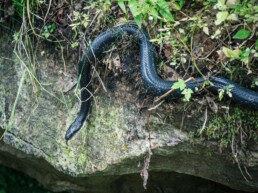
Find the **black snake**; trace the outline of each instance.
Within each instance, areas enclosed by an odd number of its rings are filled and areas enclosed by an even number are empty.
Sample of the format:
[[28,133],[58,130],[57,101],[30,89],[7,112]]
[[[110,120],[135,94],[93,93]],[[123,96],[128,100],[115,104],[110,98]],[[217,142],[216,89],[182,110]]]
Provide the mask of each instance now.
[[[170,90],[172,86],[175,81],[167,81],[162,79],[157,73],[154,61],[154,51],[153,46],[150,41],[148,34],[143,30],[138,28],[137,25],[131,24],[125,24],[120,26],[110,29],[100,34],[91,44],[86,50],[86,52],[83,58],[79,64],[79,78],[78,82],[80,83],[81,91],[81,103],[80,110],[76,118],[67,131],[65,137],[66,140],[69,140],[82,126],[89,113],[91,105],[90,82],[91,76],[90,74],[91,64],[94,63],[95,59],[100,56],[103,51],[105,51],[110,44],[117,41],[125,32],[129,35],[135,35],[139,40],[140,50],[141,70],[141,74],[145,87],[154,95],[161,95],[165,93]],[[243,87],[236,83],[227,79],[220,77],[213,77],[208,79],[213,85],[207,89],[213,92],[219,92],[217,90],[229,85],[233,85],[233,88],[231,90],[233,100],[246,106],[256,109],[258,109],[258,93]],[[201,87],[197,83],[203,84],[205,82],[205,78],[199,77],[195,79],[198,83],[192,80],[186,83],[186,88],[194,90]],[[178,98],[181,94],[181,90],[176,90],[169,95],[173,98]]]

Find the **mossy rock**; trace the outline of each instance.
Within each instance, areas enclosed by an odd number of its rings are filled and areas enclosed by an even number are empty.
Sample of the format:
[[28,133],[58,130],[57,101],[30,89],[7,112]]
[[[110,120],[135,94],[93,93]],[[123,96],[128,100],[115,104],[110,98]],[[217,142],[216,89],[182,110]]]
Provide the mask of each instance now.
[[[39,60],[37,66],[37,72],[30,71],[23,65],[30,65],[26,59],[20,61],[8,52],[2,50],[13,49],[8,45],[2,46],[7,40],[0,38],[0,58],[8,56],[11,60],[0,59],[0,129],[5,133],[0,143],[0,163],[20,170],[36,178],[47,187],[56,191],[67,190],[101,192],[105,192],[105,188],[111,191],[112,184],[120,182],[123,176],[138,175],[144,166],[145,157],[150,147],[153,154],[150,160],[149,172],[176,172],[200,177],[214,181],[239,190],[258,191],[258,146],[257,141],[249,152],[252,156],[250,162],[244,164],[252,179],[246,181],[243,177],[237,164],[227,157],[231,152],[226,150],[221,153],[215,141],[207,141],[200,139],[190,139],[186,130],[195,130],[201,127],[202,122],[198,113],[195,117],[185,119],[184,131],[179,129],[182,119],[182,112],[178,112],[173,115],[166,106],[161,107],[150,116],[150,132],[146,125],[147,111],[139,108],[140,102],[135,90],[131,88],[129,84],[117,83],[117,87],[107,93],[100,91],[94,95],[94,103],[90,119],[76,135],[66,144],[64,138],[65,132],[76,116],[79,108],[79,102],[74,95],[73,91],[66,92],[76,79],[76,66],[67,66],[67,72],[64,72],[63,66],[50,57]],[[73,96],[76,100],[70,100]],[[31,73],[35,73],[33,78]]]

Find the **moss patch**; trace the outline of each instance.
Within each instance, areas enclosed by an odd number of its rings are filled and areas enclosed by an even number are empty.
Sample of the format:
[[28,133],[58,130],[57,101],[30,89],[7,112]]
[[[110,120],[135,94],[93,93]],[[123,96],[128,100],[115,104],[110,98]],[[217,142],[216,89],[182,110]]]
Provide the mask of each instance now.
[[247,145],[248,147],[248,142],[254,141],[258,141],[258,118],[257,120],[258,112],[256,111],[251,111],[247,109],[234,108],[233,110],[226,114],[216,114],[211,120],[205,130],[205,133],[209,141],[210,140],[218,140],[221,149],[226,148],[230,146],[238,146],[238,151],[246,151]]

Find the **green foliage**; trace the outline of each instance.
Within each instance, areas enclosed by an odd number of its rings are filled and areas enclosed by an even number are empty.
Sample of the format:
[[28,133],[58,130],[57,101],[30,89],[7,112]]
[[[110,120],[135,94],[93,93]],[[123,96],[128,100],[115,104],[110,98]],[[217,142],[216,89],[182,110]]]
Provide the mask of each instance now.
[[251,31],[243,29],[240,29],[233,37],[233,39],[237,39],[242,40],[246,39],[251,35]]
[[184,99],[185,101],[189,101],[193,92],[191,89],[187,88],[186,87],[186,82],[182,79],[178,79],[178,81],[173,84],[171,88],[177,90],[175,89],[179,89],[181,92],[182,90],[181,94],[184,95]]
[[56,24],[54,23],[46,25],[45,25],[43,29],[42,36],[47,39],[48,39],[53,32],[54,32],[56,28]]
[[179,80],[172,85],[172,89],[180,89],[181,91],[185,89],[186,88],[186,84],[184,80],[182,79],[177,79]]
[[[219,10],[218,15],[225,12],[227,16],[221,20],[224,20],[218,24],[223,24],[226,26],[232,25],[232,23],[240,23],[241,27],[233,34],[232,39],[242,43],[239,44],[239,46],[235,47],[232,46],[222,47],[222,51],[226,57],[232,61],[241,61],[248,74],[252,74],[254,71],[252,68],[252,61],[258,57],[257,47],[258,45],[257,40],[253,42],[253,37],[255,37],[255,32],[253,31],[257,28],[255,26],[258,21],[258,6],[255,0],[251,0],[235,1],[231,4],[226,4],[226,0],[218,0],[214,7],[215,9]],[[256,82],[253,79],[252,82]]]
[[88,14],[84,13],[79,13],[81,12],[74,11],[73,13],[74,17],[73,19],[73,23],[71,24],[70,25],[75,32],[75,37],[78,33],[78,30],[79,32],[81,28],[85,29],[88,25],[89,21],[89,17]]
[[75,48],[79,46],[79,43],[77,42],[72,42],[71,45],[72,48]]
[[154,20],[156,23],[158,19],[159,19],[166,22],[174,22],[174,18],[172,14],[171,15],[172,6],[177,9],[181,9],[183,5],[184,1],[182,0],[176,1],[172,4],[164,0],[145,0],[141,1],[135,0],[127,0],[129,1],[122,0],[118,0],[118,4],[124,13],[128,14],[127,9],[127,5],[129,9],[133,16],[135,21],[139,27],[141,27],[142,21],[145,19]]
[[242,50],[238,49],[232,50],[226,47],[222,47],[222,50],[224,54],[227,58],[232,59],[230,60],[240,59],[241,51]]
[[235,86],[231,85],[228,85],[218,90],[219,92],[219,100],[221,101],[223,98],[225,94],[229,97],[231,98],[232,96],[231,89]]
[[218,0],[214,7],[214,9],[220,10],[219,11],[217,14],[217,19],[215,22],[216,25],[220,25],[221,24],[225,21],[227,20],[230,21],[238,21],[238,17],[241,16],[245,18],[245,20],[243,21],[250,23],[254,23],[258,21],[258,5],[252,0],[244,0],[239,3],[237,3],[237,1],[231,5],[226,4],[226,0]]
[[28,14],[30,13],[27,11],[37,11],[38,7],[38,4],[41,2],[37,0],[11,0],[12,4],[16,14],[18,14],[19,17],[22,18],[24,14],[25,11],[27,15]]
[[[94,18],[96,19],[94,23],[97,25],[99,26],[106,25],[106,23],[110,22],[109,19],[109,15],[112,10],[111,9],[111,0],[99,0],[97,1],[91,0],[81,9],[84,11],[73,11],[72,23],[69,25],[72,29],[74,31],[74,35],[71,42],[70,43],[71,47],[74,48],[79,46],[78,39],[78,38],[82,38],[80,35],[84,34],[90,22],[92,22],[91,24],[94,24],[91,20],[93,18],[90,16],[94,14],[88,14],[94,12],[95,16]],[[79,36],[77,35],[80,34]]]
[[192,89],[188,88],[187,88],[183,90],[182,93],[184,96],[184,100],[188,102],[190,99],[193,93]]
[[26,2],[22,0],[12,0],[12,2],[16,11],[21,18],[22,18],[23,14],[24,8],[26,8]]
[[172,36],[171,35],[172,26],[169,24],[165,27],[167,28],[163,28],[159,29],[159,34],[154,38],[149,41],[154,42],[155,42],[159,44],[160,45],[161,45],[165,42],[169,42],[172,44],[170,45],[177,46],[178,46],[177,42],[176,42],[174,37]]
[[231,112],[223,115],[217,114],[211,120],[208,124],[204,131],[209,140],[218,140],[221,149],[229,147],[233,143],[239,147],[238,151],[243,151],[246,149],[248,141],[258,141],[258,135],[257,133],[258,129],[258,121],[257,117],[258,113],[254,111],[250,111],[249,109],[245,110],[240,109],[236,108]]
[[250,59],[253,57],[257,58],[258,56],[258,52],[254,49],[247,48],[242,50],[240,49],[231,50],[231,49],[224,47],[223,46],[222,50],[226,57],[230,59],[231,61],[234,60],[239,60],[245,64],[249,74],[253,72],[248,64],[250,63]]
[[228,6],[232,11],[233,12],[238,15],[244,17],[244,21],[250,23],[256,23],[258,20],[258,6],[256,0],[244,0],[240,2],[240,3]]
[[[23,16],[24,16],[24,11],[25,13],[28,6],[27,5],[27,1],[23,0],[11,0],[7,1],[1,1],[0,6],[0,27],[1,27],[8,30],[8,31],[12,31],[15,30],[14,27],[21,24]],[[8,23],[5,23],[5,19],[7,19],[8,17]],[[34,3],[32,2],[28,2],[29,5]],[[6,5],[8,6],[5,6]]]
[[227,11],[221,11],[216,14],[216,18],[215,25],[219,25],[224,22],[227,18],[229,14]]
[[13,41],[14,43],[18,43],[19,39],[19,32],[17,32],[15,31],[13,35]]

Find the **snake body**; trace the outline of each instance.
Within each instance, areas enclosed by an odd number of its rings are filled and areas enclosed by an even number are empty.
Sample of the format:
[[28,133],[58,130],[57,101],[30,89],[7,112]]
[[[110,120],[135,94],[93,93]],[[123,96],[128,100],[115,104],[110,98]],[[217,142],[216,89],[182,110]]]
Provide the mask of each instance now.
[[[92,43],[86,50],[86,52],[82,60],[79,64],[79,82],[81,88],[88,88],[81,90],[81,106],[78,115],[67,131],[65,137],[66,140],[68,140],[78,131],[79,131],[88,115],[90,110],[91,103],[90,96],[91,98],[90,89],[90,81],[91,77],[90,73],[91,65],[111,43],[116,42],[125,32],[129,35],[135,35],[139,41],[140,50],[141,72],[141,76],[143,80],[145,88],[154,95],[161,95],[165,93],[170,90],[175,81],[167,81],[162,79],[157,73],[154,61],[154,50],[153,46],[150,41],[149,35],[143,30],[138,28],[137,25],[131,24],[126,24],[110,29],[100,34]],[[236,83],[222,77],[213,77],[208,80],[212,83],[212,86],[208,88],[211,92],[218,92],[218,90],[228,85],[233,85],[233,88],[231,90],[232,95],[232,99],[238,103],[241,103],[242,105],[250,107],[254,109],[258,109],[258,93],[243,87]],[[186,88],[191,88],[189,89],[195,90],[195,88],[200,88],[199,84],[203,84],[205,82],[205,78],[199,77],[195,79],[198,83],[192,80],[186,83]],[[170,94],[169,98],[177,98],[181,96],[181,91],[176,90]]]

